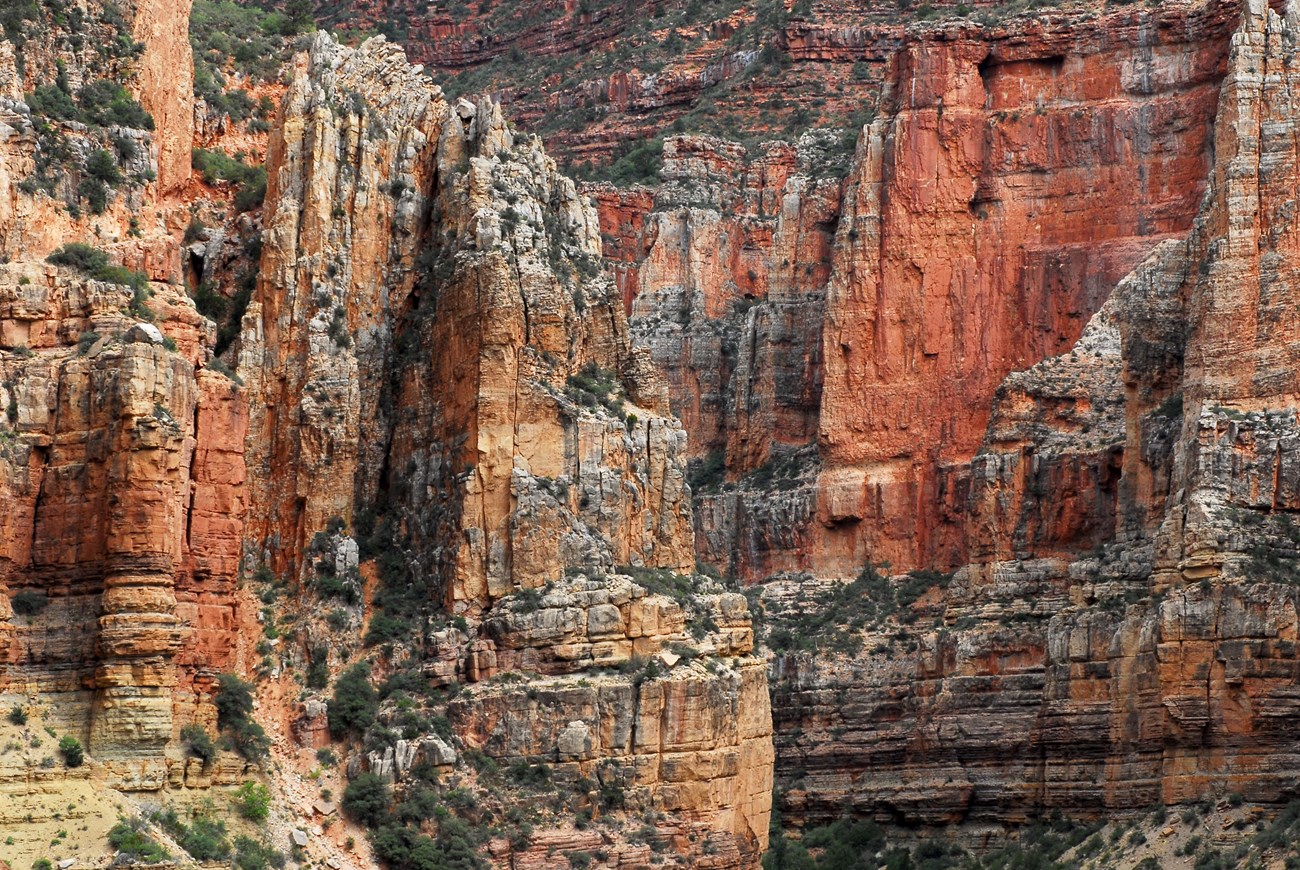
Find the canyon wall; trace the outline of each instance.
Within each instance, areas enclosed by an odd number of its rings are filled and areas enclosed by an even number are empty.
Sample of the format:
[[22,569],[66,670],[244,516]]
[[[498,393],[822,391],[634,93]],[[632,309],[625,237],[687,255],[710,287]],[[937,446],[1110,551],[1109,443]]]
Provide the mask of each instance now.
[[1236,8],[1229,3],[1109,12],[1099,24],[1062,11],[1001,29],[951,23],[910,32],[890,59],[878,117],[865,127],[847,179],[837,186],[832,136],[805,135],[784,160],[690,138],[667,140],[661,186],[651,196],[592,189],[636,332],[670,374],[672,404],[692,435],[692,452],[712,468],[725,456],[725,484],[698,487],[697,538],[702,559],[752,580],[795,569],[826,576],[853,576],[869,559],[904,568],[952,569],[969,558],[962,524],[969,463],[980,447],[997,387],[1006,374],[1069,348],[1116,282],[1161,241],[1189,229],[1205,188],[1219,85]]
[[[348,55],[359,67],[304,69],[287,101],[283,135],[273,140],[259,290],[246,318],[241,363],[257,400],[253,431],[257,534],[293,556],[335,515],[350,521],[355,508],[398,512],[426,566],[449,576],[443,600],[450,609],[480,608],[519,588],[558,579],[566,566],[633,564],[690,571],[694,560],[681,456],[685,440],[642,353],[632,348],[620,307],[610,303],[607,281],[589,278],[598,249],[594,215],[533,141],[517,141],[490,101],[450,103],[392,56]],[[327,75],[327,93],[360,95],[341,108],[324,104],[316,90]],[[554,485],[568,493],[558,500],[549,493]],[[318,47],[314,63],[329,63]]]
[[[850,814],[902,825],[1014,825],[1050,814],[1120,814],[1235,792],[1262,804],[1293,798],[1297,607],[1295,297],[1293,10],[1214,1],[908,24],[779,15],[771,23],[793,71],[755,74],[747,11],[667,28],[690,44],[678,69],[608,74],[550,90],[528,79],[508,98],[521,119],[610,105],[590,127],[556,134],[569,156],[609,156],[643,124],[678,117],[722,80],[751,95],[825,77],[824,114],[846,130],[786,125],[792,141],[752,145],[701,134],[666,137],[655,187],[576,186],[492,98],[450,98],[382,37],[348,47],[317,33],[294,60],[267,149],[266,206],[191,235],[189,143],[221,146],[221,120],[195,132],[183,6],[140,3],[90,26],[142,40],[141,51],[101,57],[56,28],[51,39],[0,43],[0,499],[0,691],[86,744],[92,776],[116,789],[164,795],[260,775],[230,749],[203,764],[179,735],[192,722],[214,730],[216,677],[230,671],[257,678],[258,714],[271,731],[276,795],[307,826],[327,816],[298,802],[307,776],[376,776],[402,807],[435,794],[495,866],[546,867],[589,852],[610,867],[640,867],[669,851],[697,868],[756,868],[767,844],[774,776],[786,825],[808,828]],[[437,64],[470,71],[518,45],[554,58],[609,43],[637,23],[625,9],[526,6],[551,23],[483,39],[452,21],[419,24]],[[130,85],[154,129],[50,123],[21,96],[58,78],[61,64],[71,99],[101,71]],[[179,282],[239,247],[258,262],[248,304],[223,341]],[[120,138],[123,176],[100,210],[82,203],[88,155]],[[357,674],[377,691],[373,721],[340,729],[330,705]],[[374,862],[346,823],[321,833],[312,858]],[[45,257],[72,238],[100,246],[118,270]],[[745,595],[710,569],[762,585],[757,633]],[[429,811],[401,836],[450,835]],[[0,793],[29,788],[28,773],[3,774]],[[316,749],[342,754],[338,772],[321,773]]]
[[[17,46],[1,42],[7,56],[23,60],[7,69],[0,133],[0,331],[0,386],[5,406],[0,464],[6,510],[0,544],[0,585],[6,589],[2,689],[15,699],[40,700],[53,726],[80,739],[102,770],[101,781],[123,790],[153,790],[185,781],[187,766],[176,737],[188,721],[214,722],[209,696],[216,673],[234,668],[238,653],[236,586],[242,538],[245,405],[237,384],[207,368],[215,332],[175,281],[180,276],[175,207],[160,196],[188,178],[191,116],[187,18],[148,8],[89,8],[68,19],[40,6],[18,14]],[[98,81],[126,82],[157,117],[131,116],[136,126],[92,118],[69,124],[45,116],[19,98],[45,88],[83,89]],[[117,161],[103,206],[85,207],[87,160],[99,148]],[[46,262],[63,241],[91,240],[103,253]],[[126,267],[103,268],[110,256]]]
[[[1289,452],[1295,415],[1287,323],[1274,314],[1290,293],[1294,256],[1286,217],[1297,152],[1289,135],[1292,17],[1250,2],[1234,35],[1216,118],[1206,196],[1187,237],[1163,241],[1117,287],[1071,349],[1003,380],[964,494],[962,536],[973,561],[954,572],[889,579],[896,610],[847,619],[830,657],[791,652],[776,659],[779,779],[786,791],[786,818],[805,825],[833,818],[847,805],[883,820],[936,824],[1023,821],[1054,809],[1069,813],[1118,813],[1235,792],[1252,802],[1276,803],[1294,796],[1294,710],[1296,594]],[[764,592],[779,625],[810,637],[817,632],[790,609],[808,590],[784,580]]]
[[[85,746],[90,777],[116,790],[165,796],[267,775],[285,818],[312,811],[293,802],[297,757],[334,740],[349,773],[386,776],[401,799],[423,789],[393,703],[354,745],[324,721],[331,680],[362,650],[376,681],[410,677],[429,706],[418,746],[442,747],[432,760],[532,831],[521,839],[475,839],[478,850],[499,866],[545,865],[557,849],[609,848],[614,866],[639,866],[667,847],[714,868],[754,868],[766,846],[773,767],[765,664],[755,656],[746,598],[695,571],[685,436],[647,353],[634,347],[615,284],[601,274],[597,213],[531,137],[517,136],[491,99],[450,101],[382,38],[348,49],[321,33],[295,61],[267,152],[267,201],[261,213],[202,227],[220,208],[189,173],[194,110],[184,9],[138,5],[101,21],[142,42],[107,69],[42,8],[20,22],[25,80],[12,71],[3,104],[0,323],[0,490],[13,508],[0,521],[2,692]],[[186,725],[218,734],[218,676],[233,672],[253,678],[276,767],[259,772],[257,742],[227,731],[214,759],[196,756]],[[139,131],[89,123],[93,76],[108,72],[140,98]],[[228,272],[260,250],[235,334],[200,314],[192,297],[223,292]],[[130,185],[87,199],[92,154],[130,133]],[[543,802],[479,763],[545,769],[554,799]],[[318,855],[363,865],[377,859],[342,826]],[[0,788],[33,811],[30,770],[7,767]],[[46,776],[48,794],[81,779]],[[181,273],[217,286],[182,288]],[[429,721],[452,723],[446,738]]]

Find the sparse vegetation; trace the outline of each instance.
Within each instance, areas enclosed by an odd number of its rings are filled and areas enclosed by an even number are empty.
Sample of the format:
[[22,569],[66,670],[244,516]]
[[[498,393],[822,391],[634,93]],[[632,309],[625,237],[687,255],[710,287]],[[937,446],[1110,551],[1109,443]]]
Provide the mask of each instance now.
[[[107,253],[93,246],[76,242],[65,244],[47,256],[47,262],[77,270],[96,280],[129,287],[132,291],[132,297],[128,305],[130,313],[142,320],[152,321],[156,318],[147,303],[151,293],[149,289],[147,276],[143,273],[110,263]],[[87,336],[83,332],[82,341]]]
[[211,185],[223,182],[236,186],[234,205],[239,212],[248,211],[261,205],[265,197],[267,181],[265,166],[251,166],[218,150],[197,148],[192,151],[192,165],[201,172],[204,182]]
[[703,459],[692,459],[688,465],[688,482],[695,494],[715,491],[721,485],[725,478],[726,469],[725,458],[725,450],[720,447],[714,447]]
[[90,126],[118,126],[149,130],[154,130],[154,120],[129,94],[122,85],[102,79],[92,81],[83,86],[75,100],[68,90],[64,78],[56,83],[42,86],[26,96],[27,103],[34,113],[57,120],[78,122]]
[[142,863],[155,863],[167,860],[170,856],[163,848],[145,833],[143,821],[137,819],[129,821],[121,820],[108,832],[108,843],[118,851]]
[[196,0],[190,18],[190,39],[194,62],[194,91],[205,103],[209,111],[217,115],[228,115],[234,123],[248,122],[250,129],[262,129],[275,108],[267,100],[255,101],[247,89],[240,87],[228,87],[230,75],[246,77],[253,82],[272,80],[277,75],[291,46],[290,38],[306,29],[302,18],[287,7],[283,11],[240,4],[226,0]]
[[227,734],[232,747],[250,761],[259,762],[266,758],[269,750],[269,740],[263,728],[251,718],[253,707],[252,692],[253,686],[233,674],[223,674],[218,679],[218,690],[214,700],[218,715],[218,728]]
[[43,593],[33,590],[20,590],[11,600],[11,606],[15,614],[27,617],[33,616],[43,611],[48,604],[48,599]]
[[79,741],[71,736],[65,736],[59,741],[58,749],[64,760],[65,765],[70,768],[80,767],[84,762],[84,751]]
[[351,734],[361,735],[373,722],[378,709],[378,696],[369,680],[369,667],[361,662],[343,672],[336,681],[333,696],[328,702],[327,707],[329,730],[334,737],[341,738]]
[[859,635],[868,625],[880,625],[885,619],[895,618],[904,625],[917,618],[911,607],[931,588],[946,588],[952,575],[929,571],[916,571],[894,577],[882,573],[869,564],[853,582],[836,585],[807,599],[801,595],[789,612],[768,616],[772,626],[766,641],[776,652],[810,651],[825,648],[843,651],[856,650],[860,645]]
[[180,733],[181,739],[186,743],[186,747],[190,754],[198,758],[206,764],[212,761],[216,756],[217,750],[214,742],[202,726],[196,723],[192,723],[183,727]]
[[566,393],[571,400],[580,405],[590,408],[602,406],[618,418],[624,418],[624,402],[621,385],[615,372],[600,367],[594,362],[588,362],[576,373],[569,376],[566,380]]
[[246,781],[236,790],[234,798],[236,810],[243,818],[257,822],[265,821],[268,817],[271,801],[271,795],[269,789],[263,784],[251,781]]

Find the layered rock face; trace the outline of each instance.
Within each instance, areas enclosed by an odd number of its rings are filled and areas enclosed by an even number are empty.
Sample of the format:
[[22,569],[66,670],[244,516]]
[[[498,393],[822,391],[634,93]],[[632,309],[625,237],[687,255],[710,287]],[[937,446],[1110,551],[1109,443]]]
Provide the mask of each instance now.
[[[7,690],[54,698],[60,724],[87,740],[88,750],[107,765],[120,788],[159,788],[168,769],[164,751],[180,726],[173,713],[192,716],[209,669],[228,668],[234,647],[232,594],[238,561],[242,505],[242,403],[229,379],[206,371],[196,374],[193,357],[168,349],[158,328],[123,314],[132,299],[132,288],[87,279],[43,264],[9,265],[3,277],[4,386],[8,420],[3,460],[6,503],[0,576],[19,605],[8,621]],[[158,284],[154,305],[164,316],[163,328],[198,351],[204,333],[184,296]],[[205,444],[195,449],[199,427]]]
[[[610,570],[625,565],[647,573],[644,583],[693,572],[694,558],[683,430],[668,414],[666,391],[643,351],[634,350],[616,287],[597,269],[600,242],[595,212],[532,139],[516,138],[491,100],[449,102],[380,37],[349,50],[321,34],[301,61],[271,146],[260,280],[244,320],[239,369],[253,395],[249,454],[252,553],[310,593],[322,570],[345,575],[363,545],[359,577],[380,574],[368,637],[399,619],[410,621],[384,668],[422,673],[432,686],[468,683],[447,710],[458,747],[509,764],[549,763],[565,787],[597,782],[624,795],[614,813],[647,812],[654,835],[706,867],[753,867],[766,846],[771,776],[771,734],[764,665],[751,655],[753,641],[745,599],[700,582],[658,596]],[[502,841],[488,850],[508,866],[529,866],[559,848],[578,850],[609,837],[549,815],[538,819],[528,848]],[[415,791],[419,759],[455,764],[455,748],[431,738],[370,753],[356,763]],[[345,644],[312,615],[306,646],[340,662]],[[637,866],[650,851],[620,835],[608,851],[614,866]],[[320,733],[308,703],[296,728],[304,736]],[[323,551],[326,568],[301,556]]]
[[[630,314],[634,336],[646,344],[657,366],[667,374],[673,409],[691,434],[690,448],[695,460],[697,551],[704,560],[749,577],[801,566],[806,543],[799,534],[808,521],[809,488],[748,493],[744,476],[777,463],[798,467],[799,478],[816,469],[815,449],[821,391],[821,327],[841,191],[832,155],[837,135],[809,133],[795,146],[778,143],[751,159],[740,146],[704,137],[671,138],[665,143],[663,183],[651,197],[645,192],[590,188],[600,213],[606,249]],[[725,472],[743,482],[721,492]]]
[[[942,527],[942,510],[960,505],[940,469],[969,459],[982,439],[994,389],[1006,374],[1069,347],[1112,286],[1163,237],[1185,231],[1200,201],[1231,6],[1172,11],[1168,23],[1135,15],[1063,40],[1049,30],[1031,45],[954,39],[939,49],[922,41],[899,52],[893,111],[867,128],[859,171],[850,179],[837,267],[828,292],[821,435],[824,463],[818,519],[836,527],[828,536],[832,550],[851,545],[856,563],[869,557],[903,567],[956,565],[965,560],[958,536]],[[1152,33],[1169,34],[1153,46]]]
[[[791,816],[806,823],[834,817],[846,803],[877,818],[927,823],[1017,821],[1055,809],[1071,813],[1116,812],[1234,792],[1263,803],[1284,801],[1295,793],[1295,747],[1288,724],[1294,717],[1296,590],[1289,454],[1294,416],[1290,327],[1277,314],[1292,286],[1295,252],[1284,226],[1297,161],[1289,57],[1294,16],[1252,2],[1243,10],[1220,94],[1206,198],[1188,237],[1164,242],[1119,284],[1072,350],[1004,380],[965,490],[965,546],[975,559],[952,576],[932,575],[893,579],[898,614],[864,614],[833,661],[788,654],[777,664],[778,758]],[[766,594],[773,610],[787,610],[799,587],[775,585]]]
[[771,721],[765,663],[752,656],[753,638],[746,598],[699,582],[683,600],[647,591],[626,577],[589,575],[549,587],[534,609],[514,601],[490,615],[479,630],[494,642],[497,667],[544,674],[522,685],[497,679],[474,685],[452,702],[449,715],[462,741],[498,759],[554,759],[554,778],[565,783],[587,780],[618,791],[627,817],[649,813],[658,845],[627,841],[604,832],[558,829],[538,833],[511,866],[543,866],[544,856],[558,847],[611,852],[611,866],[641,867],[654,851],[669,851],[700,867],[755,867],[767,844],[766,824],[771,806]]
[[[188,178],[191,114],[187,15],[142,4],[61,10],[34,3],[10,13],[0,51],[0,223],[0,386],[7,411],[0,432],[0,489],[9,508],[0,522],[0,586],[5,587],[1,684],[10,698],[46,705],[51,723],[82,741],[97,766],[96,780],[129,791],[185,783],[188,768],[175,743],[182,725],[216,719],[208,698],[214,674],[233,668],[237,649],[235,588],[242,535],[245,402],[231,379],[206,369],[215,333],[175,281],[180,273],[175,210],[164,195]],[[44,260],[61,243],[81,239],[101,249],[52,266]],[[120,261],[126,268],[86,265],[95,258]]]
[[[376,773],[402,802],[424,800],[435,769],[505,834],[478,844],[496,866],[549,867],[589,852],[611,867],[643,867],[667,850],[694,867],[755,868],[766,845],[773,777],[772,678],[785,820],[804,827],[852,813],[905,824],[1015,823],[1050,812],[1114,813],[1230,792],[1268,803],[1294,795],[1297,568],[1294,347],[1294,13],[1217,3],[1028,17],[1007,25],[849,26],[783,19],[781,51],[814,69],[864,65],[830,100],[832,114],[857,98],[877,109],[850,164],[843,137],[822,131],[753,150],[703,135],[666,139],[659,188],[591,187],[594,206],[490,100],[450,100],[382,38],[348,49],[319,34],[296,62],[270,145],[260,275],[231,353],[236,379],[210,365],[216,332],[177,286],[192,111],[174,7],[135,3],[126,24],[145,44],[132,86],[157,123],[125,164],[133,178],[97,216],[75,210],[77,176],[24,191],[50,141],[18,98],[67,60],[63,48],[29,47],[22,79],[8,42],[0,49],[0,324],[0,406],[0,646],[5,693],[40,700],[115,787],[140,790],[206,786],[246,771],[228,752],[214,767],[181,755],[180,727],[215,723],[212,678],[245,665],[260,629],[237,591],[240,573],[266,594],[262,708],[286,758],[331,744],[326,685],[360,659],[381,692],[378,720],[339,743],[349,774]],[[645,87],[637,75],[600,79],[615,107],[649,111],[751,67],[740,55]],[[130,288],[42,260],[64,238],[94,238],[150,279],[157,333]],[[696,555],[736,576],[780,578],[763,589],[772,670],[758,656],[745,597],[694,572]],[[553,28],[569,46],[606,41],[630,23],[622,6],[590,30]],[[433,48],[465,68],[508,45],[448,41]],[[67,127],[80,162],[111,134]],[[706,33],[693,64],[730,37],[721,25]],[[227,256],[217,229],[199,259]],[[572,106],[566,92],[527,105]],[[429,813],[404,831],[434,833]],[[72,94],[91,74],[72,65]],[[609,127],[588,141],[610,151]]]
[[[771,715],[745,598],[693,573],[695,561],[684,433],[648,354],[635,348],[615,286],[601,274],[597,213],[533,140],[517,139],[491,100],[450,102],[382,38],[348,50],[321,34],[298,60],[268,152],[269,183],[263,216],[197,232],[182,271],[178,237],[186,215],[192,112],[183,9],[137,5],[103,19],[144,40],[114,77],[134,81],[154,134],[82,124],[93,63],[71,68],[59,38],[26,52],[25,79],[3,62],[0,241],[10,259],[0,279],[0,492],[13,509],[0,518],[3,689],[85,744],[92,776],[126,791],[202,788],[254,773],[230,751],[210,762],[191,757],[179,732],[195,722],[213,733],[215,676],[248,669],[254,643],[265,666],[261,714],[276,738],[282,723],[303,746],[328,744],[319,689],[358,647],[370,647],[376,679],[405,670],[427,690],[469,683],[445,712],[453,733],[420,735],[421,759],[475,777],[467,758],[553,767],[558,794],[526,844],[494,840],[482,847],[501,866],[546,866],[555,850],[610,846],[612,866],[640,866],[667,846],[712,868],[755,868],[766,844],[772,773]],[[234,241],[261,238],[260,274],[229,355],[239,375],[213,360],[218,330],[172,280],[222,269]],[[132,133],[141,184],[87,212],[80,207],[97,147]],[[395,781],[400,795],[419,794],[407,740],[349,758],[351,771],[372,770]],[[292,584],[295,599],[256,615],[239,579]],[[67,117],[51,125],[16,95],[48,87],[39,70],[67,69],[68,81],[42,93]],[[79,247],[57,267],[44,261],[60,240],[92,237],[107,250]],[[527,807],[527,796],[482,781],[481,799]],[[344,594],[346,606],[324,607],[326,567]],[[28,37],[54,25],[40,8],[19,23]],[[299,625],[286,643],[272,629],[279,616]],[[514,715],[543,693],[525,724]],[[626,834],[635,813],[647,834]],[[77,160],[49,162],[69,147]]]

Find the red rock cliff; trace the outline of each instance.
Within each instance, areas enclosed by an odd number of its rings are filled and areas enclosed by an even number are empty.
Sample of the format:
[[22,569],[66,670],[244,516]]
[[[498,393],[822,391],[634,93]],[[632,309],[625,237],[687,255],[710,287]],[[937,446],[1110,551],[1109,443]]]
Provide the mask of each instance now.
[[[1293,110],[1287,46],[1294,23],[1260,2],[1243,9],[1220,92],[1206,196],[1188,235],[1163,242],[1119,284],[1070,351],[1007,377],[996,393],[991,421],[964,487],[963,545],[974,559],[951,575],[895,576],[874,593],[900,611],[870,611],[845,627],[863,646],[843,641],[828,661],[793,652],[777,660],[778,777],[790,785],[787,817],[810,821],[831,818],[847,803],[865,815],[926,823],[1018,821],[1050,811],[1105,813],[1234,792],[1261,803],[1284,801],[1294,790],[1294,744],[1282,723],[1294,717],[1296,591],[1289,581],[1295,558],[1291,473],[1286,458],[1295,416],[1287,324],[1268,312],[1288,296],[1296,254],[1281,225],[1298,156],[1292,137],[1256,133],[1282,129]],[[798,587],[786,583],[767,590],[773,612],[786,614]]]
[[[729,487],[700,499],[700,555],[751,578],[802,568],[823,575],[851,575],[870,559],[904,567],[954,567],[968,558],[961,522],[967,465],[981,445],[996,389],[1005,375],[1070,347],[1117,281],[1160,242],[1189,229],[1205,188],[1211,133],[1235,6],[1215,4],[1108,13],[1100,22],[1062,13],[993,28],[954,24],[916,28],[889,61],[879,117],[866,127],[843,193],[815,180],[819,166],[804,165],[781,181],[763,162],[690,158],[689,140],[671,140],[665,151],[664,187],[653,201],[599,195],[608,243],[630,303],[634,328],[669,369],[673,405],[688,426],[697,456],[718,444],[726,455]],[[720,293],[754,307],[752,324],[719,308]],[[783,186],[780,198],[743,195],[756,179]],[[670,196],[675,185],[708,194],[688,209]],[[815,439],[816,450],[772,452],[773,445],[795,446]],[[780,297],[767,294],[771,275],[780,276]],[[693,310],[691,293],[706,301]]]

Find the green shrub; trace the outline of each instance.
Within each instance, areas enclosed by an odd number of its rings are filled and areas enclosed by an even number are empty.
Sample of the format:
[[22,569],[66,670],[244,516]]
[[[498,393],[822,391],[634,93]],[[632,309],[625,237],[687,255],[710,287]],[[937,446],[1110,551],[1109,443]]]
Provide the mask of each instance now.
[[359,577],[348,576],[341,578],[332,573],[325,573],[318,576],[315,582],[316,589],[323,598],[331,598],[341,600],[349,604],[357,604],[360,600]]
[[9,712],[6,719],[12,724],[18,726],[23,726],[27,724],[28,716],[24,708],[19,705],[14,705]]
[[246,781],[235,791],[235,805],[237,810],[242,817],[249,820],[259,822],[263,821],[268,817],[271,800],[270,790],[263,784],[250,781]]
[[78,337],[77,347],[79,356],[87,353],[92,346],[98,341],[100,337],[99,333],[93,330],[87,330]]
[[203,818],[196,818],[188,829],[178,841],[179,845],[195,859],[201,861],[214,861],[227,859],[231,851],[226,835],[226,828],[224,822]]
[[79,120],[85,123],[101,126],[121,126],[149,130],[154,130],[154,119],[129,94],[121,84],[103,79],[87,83],[78,94],[78,101],[81,110]]
[[188,751],[206,764],[212,761],[216,756],[216,747],[212,739],[202,727],[195,722],[182,728],[180,736],[187,744]]
[[327,702],[327,714],[329,731],[335,738],[341,738],[350,733],[362,733],[372,724],[378,709],[378,696],[369,681],[369,667],[362,662],[346,670],[336,681],[333,697]]
[[238,186],[235,199],[235,205],[238,211],[247,211],[260,206],[265,196],[267,181],[265,166],[250,166],[219,151],[199,148],[192,151],[192,165],[201,172],[205,183],[214,184],[221,180]]
[[79,116],[79,111],[71,96],[64,90],[54,85],[46,85],[36,88],[34,92],[26,95],[25,100],[33,113],[59,120],[77,120]]
[[122,181],[122,176],[112,153],[105,149],[101,148],[92,152],[87,160],[86,171],[91,177],[99,180],[108,185],[116,185]]
[[145,863],[157,863],[169,858],[168,853],[141,830],[142,824],[138,821],[128,822],[122,819],[108,832],[108,843],[115,849]]
[[726,472],[725,451],[722,447],[713,448],[704,458],[691,460],[688,464],[688,482],[693,492],[700,493],[716,490],[724,481]]
[[535,788],[545,788],[551,784],[551,768],[544,763],[532,764],[522,759],[513,763],[507,770],[508,775],[519,785]]
[[387,784],[382,777],[369,772],[360,774],[346,786],[342,799],[342,807],[349,816],[358,822],[370,828],[376,828],[387,817],[391,801],[391,794]]
[[47,256],[47,262],[76,269],[93,276],[109,265],[109,260],[106,252],[87,244],[76,242],[64,244]]
[[204,281],[200,283],[193,295],[195,306],[199,313],[215,321],[219,321],[226,313],[229,307],[229,301],[223,296],[208,282]]
[[58,750],[63,757],[66,766],[70,768],[80,767],[84,762],[84,752],[82,747],[78,740],[69,735],[63,737],[58,744]]
[[196,815],[190,825],[184,824],[172,808],[154,815],[154,820],[193,858],[200,861],[216,861],[227,860],[232,854],[225,823],[205,815]]
[[264,843],[245,836],[240,836],[235,838],[233,845],[235,851],[234,866],[239,870],[268,870],[268,868],[283,868],[286,864],[285,856]]
[[486,866],[476,851],[475,833],[463,820],[450,816],[440,820],[437,838],[432,838],[397,823],[384,824],[372,833],[371,839],[377,857],[390,867],[417,870],[477,870]]
[[183,244],[187,246],[199,241],[203,234],[208,228],[196,212],[191,217],[190,221],[183,236]]
[[624,417],[622,390],[616,373],[610,370],[602,369],[594,361],[587,363],[576,373],[566,378],[566,395],[575,402],[581,405],[593,408],[600,404],[620,419]]
[[45,609],[48,604],[48,599],[43,593],[32,590],[22,590],[15,595],[11,602],[11,606],[15,614],[28,617],[36,615]]
[[218,713],[218,729],[224,729],[233,727],[249,718],[253,710],[252,684],[245,681],[233,674],[223,674],[218,677],[218,690],[213,701]]
[[245,759],[255,762],[262,762],[269,754],[270,740],[261,725],[254,721],[248,720],[231,730],[231,736],[234,747]]
[[92,213],[97,215],[102,214],[107,208],[109,193],[109,188],[104,182],[96,178],[84,178],[79,183],[77,189],[78,197],[86,201]]
[[663,164],[663,139],[660,137],[628,147],[614,162],[600,172],[601,177],[617,185],[625,186],[634,184],[651,183],[655,181]]
[[260,725],[251,719],[253,706],[252,695],[252,685],[233,674],[223,674],[218,679],[218,691],[214,699],[218,714],[218,729],[228,732],[236,750],[249,761],[259,762],[269,754],[269,739]]
[[87,244],[73,242],[65,244],[46,257],[48,263],[76,269],[96,280],[130,287],[133,293],[130,305],[131,311],[142,319],[154,320],[153,312],[148,310],[147,301],[150,296],[147,276],[143,273],[110,263],[106,252]]

